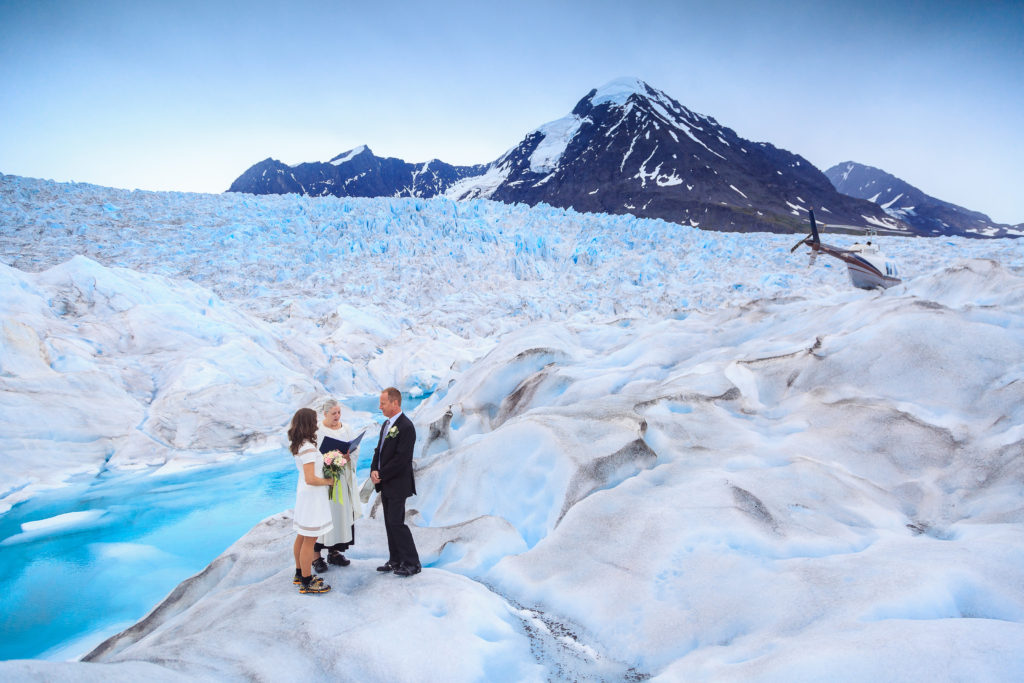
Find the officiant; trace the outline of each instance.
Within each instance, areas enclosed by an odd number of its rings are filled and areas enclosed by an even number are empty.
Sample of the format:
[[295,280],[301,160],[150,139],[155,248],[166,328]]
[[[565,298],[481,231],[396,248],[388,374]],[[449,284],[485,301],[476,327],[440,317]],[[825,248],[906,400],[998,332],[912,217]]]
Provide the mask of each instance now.
[[[362,516],[361,505],[357,505],[358,495],[355,475],[358,447],[349,454],[348,463],[343,466],[341,477],[341,502],[336,501],[339,496],[331,496],[330,507],[333,526],[333,530],[318,538],[315,547],[316,557],[312,567],[319,573],[327,571],[328,565],[347,566],[352,562],[343,553],[354,544],[354,521]],[[320,451],[325,436],[344,441],[351,441],[355,434],[348,429],[344,428],[340,420],[341,412],[340,404],[335,399],[327,399],[321,407],[322,419],[317,430],[317,446]],[[328,551],[326,563],[320,554],[325,547]]]

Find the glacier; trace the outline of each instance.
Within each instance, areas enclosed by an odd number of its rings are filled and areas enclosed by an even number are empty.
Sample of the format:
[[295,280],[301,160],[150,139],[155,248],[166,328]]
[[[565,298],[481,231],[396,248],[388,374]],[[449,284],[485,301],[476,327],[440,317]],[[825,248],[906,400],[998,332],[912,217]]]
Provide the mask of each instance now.
[[[666,222],[473,200],[353,199],[139,192],[5,176],[0,179],[0,402],[0,503],[4,510],[85,480],[125,471],[153,477],[284,455],[283,428],[296,408],[328,397],[364,397],[391,383],[423,401],[410,413],[417,427],[417,495],[407,505],[425,571],[406,581],[372,571],[386,553],[380,511],[372,498],[358,523],[351,567],[326,573],[335,591],[312,599],[292,588],[290,511],[270,515],[125,629],[74,661],[0,661],[4,679],[73,680],[292,678],[303,675],[380,680],[725,680],[1020,679],[1024,670],[1024,259],[1014,240],[882,238],[906,280],[883,293],[854,290],[841,267],[789,252],[794,236],[707,232]],[[87,513],[40,521],[0,541],[8,546],[104,523],[102,515]],[[372,407],[346,405],[343,420],[358,428],[374,421]],[[115,564],[132,549],[115,546],[106,555]]]

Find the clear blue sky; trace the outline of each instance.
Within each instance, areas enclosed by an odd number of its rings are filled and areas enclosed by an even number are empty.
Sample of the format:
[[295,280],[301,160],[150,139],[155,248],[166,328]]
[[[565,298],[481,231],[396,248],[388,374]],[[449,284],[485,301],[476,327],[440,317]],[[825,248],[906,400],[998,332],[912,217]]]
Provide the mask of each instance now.
[[860,1],[856,2],[616,1],[376,2],[81,0],[0,0],[0,172],[129,188],[221,192],[251,164],[271,156],[287,163],[322,160],[364,143],[377,154],[417,162],[438,158],[455,164],[487,163],[516,144],[528,131],[568,113],[589,90],[620,76],[635,76],[753,141],[767,141],[806,157],[821,169],[848,159],[882,168],[942,199],[984,212],[999,222],[1024,223],[1024,2]]

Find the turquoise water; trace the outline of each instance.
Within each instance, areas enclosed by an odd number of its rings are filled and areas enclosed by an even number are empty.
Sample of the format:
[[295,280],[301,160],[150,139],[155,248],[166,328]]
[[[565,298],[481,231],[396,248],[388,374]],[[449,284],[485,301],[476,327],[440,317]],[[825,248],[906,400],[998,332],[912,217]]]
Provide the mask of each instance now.
[[[0,659],[67,659],[80,656],[106,638],[138,621],[184,579],[198,572],[262,519],[293,507],[297,472],[289,453],[283,450],[163,476],[146,473],[106,475],[41,495],[17,505],[0,518]],[[357,467],[360,482],[367,476],[373,448],[364,442]],[[32,522],[52,520],[42,528],[32,531]],[[404,402],[409,412],[424,398]]]
[[66,488],[19,504],[0,518],[0,538],[6,539],[21,532],[21,524],[74,512],[91,511],[99,516],[74,527],[59,527],[21,542],[0,546],[0,629],[7,637],[0,639],[0,659],[43,658],[63,659],[80,655],[102,640],[140,619],[181,581],[199,571],[258,522],[293,505],[296,473],[288,452],[282,451],[229,465],[206,467],[168,476],[120,475]]

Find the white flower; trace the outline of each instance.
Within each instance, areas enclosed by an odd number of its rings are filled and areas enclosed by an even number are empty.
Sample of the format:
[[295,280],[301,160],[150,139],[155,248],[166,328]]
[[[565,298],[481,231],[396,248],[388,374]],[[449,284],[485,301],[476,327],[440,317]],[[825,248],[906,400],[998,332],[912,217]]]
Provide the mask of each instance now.
[[397,426],[392,426],[390,430],[388,432],[385,438],[393,438],[397,436],[398,434],[398,430]]

